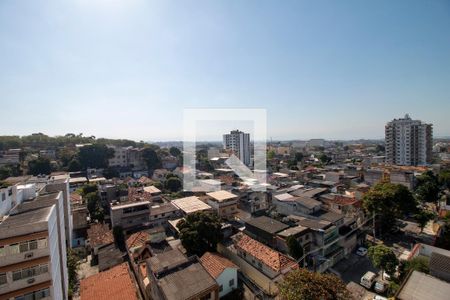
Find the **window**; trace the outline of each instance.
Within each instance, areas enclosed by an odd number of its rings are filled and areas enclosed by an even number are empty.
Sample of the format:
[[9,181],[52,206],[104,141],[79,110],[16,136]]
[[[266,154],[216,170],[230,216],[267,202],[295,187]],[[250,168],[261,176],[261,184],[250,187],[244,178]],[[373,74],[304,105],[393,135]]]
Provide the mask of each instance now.
[[42,238],[37,241],[38,244],[38,248],[41,249],[46,248],[47,246],[47,238]]
[[4,246],[0,246],[0,257],[3,256],[7,255],[6,254],[5,251],[5,247]]
[[29,242],[29,246],[30,250],[34,250],[38,248],[38,245],[37,240],[33,240]]
[[7,282],[7,280],[6,273],[0,273],[0,285],[6,284]]
[[50,292],[48,288],[46,289],[40,290],[35,292],[35,299],[37,300],[48,297],[50,296]]
[[2,201],[5,201],[6,199],[6,193],[2,193],[1,196],[2,194]]
[[16,254],[20,253],[19,248],[19,244],[12,244],[9,246],[9,250],[10,254]]
[[229,286],[231,287],[234,286],[234,279],[231,279],[229,282]]
[[26,252],[29,251],[29,247],[28,242],[21,242],[19,247],[20,251],[20,253]]

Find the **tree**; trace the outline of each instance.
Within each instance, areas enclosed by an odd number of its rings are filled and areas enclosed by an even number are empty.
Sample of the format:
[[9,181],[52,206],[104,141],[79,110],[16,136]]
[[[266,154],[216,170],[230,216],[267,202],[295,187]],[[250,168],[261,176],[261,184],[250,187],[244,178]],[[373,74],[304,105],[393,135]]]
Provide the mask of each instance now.
[[86,196],[87,194],[97,192],[98,190],[98,186],[95,184],[86,184],[81,187],[81,194],[82,196]]
[[115,178],[119,177],[120,175],[119,171],[115,168],[109,167],[103,171],[103,176],[108,179]]
[[47,175],[51,173],[52,170],[50,160],[46,158],[42,157],[39,157],[39,158],[29,161],[28,166],[28,173],[34,176],[45,174]]
[[299,268],[288,273],[282,282],[278,284],[281,299],[286,300],[299,300],[322,299],[346,300],[352,298],[346,287],[345,283],[336,276],[331,274],[323,274],[309,271],[303,268]]
[[321,153],[318,157],[318,158],[322,163],[327,164],[332,160],[331,157],[327,156],[325,153]]
[[78,280],[77,276],[77,272],[79,265],[79,261],[78,257],[74,251],[70,248],[68,248],[67,251],[67,263],[69,286],[69,293],[73,292]]
[[440,185],[444,187],[445,188],[450,189],[450,169],[444,169],[446,170],[442,170],[439,175],[439,181]]
[[81,170],[81,166],[80,162],[76,159],[74,159],[70,161],[68,167],[68,171],[71,172],[77,172]]
[[437,236],[436,245],[436,247],[444,248],[445,249],[450,250],[450,221],[444,219],[444,223],[445,222],[441,227]]
[[409,190],[405,186],[398,184],[393,184],[385,182],[381,182],[371,188],[363,197],[363,207],[371,216],[378,216],[382,231],[388,231],[396,228],[396,219],[401,218],[408,214],[417,212],[417,202]]
[[93,144],[84,146],[79,149],[78,158],[80,164],[83,169],[92,168],[106,168],[108,165],[108,160],[114,156],[114,150],[110,148],[103,144]]
[[113,227],[113,234],[116,245],[119,249],[124,250],[125,250],[125,238],[123,230],[124,229],[120,226],[118,225]]
[[411,270],[420,271],[420,272],[428,274],[429,272],[429,258],[422,256],[418,256],[416,257],[415,257],[410,260],[405,261],[401,261],[399,265],[399,280],[402,281]]
[[428,222],[434,219],[435,215],[433,212],[426,210],[422,210],[419,212],[414,216],[419,225],[421,231],[421,233]]
[[298,260],[299,259],[303,257],[304,251],[302,246],[297,239],[293,236],[289,236],[286,241],[289,250],[289,254],[294,258]]
[[[381,269],[382,271],[386,271],[389,275],[393,275],[397,266],[399,262],[394,252],[389,248],[383,245],[377,245],[369,248],[368,251],[368,256],[374,266],[375,267]],[[382,279],[384,279],[383,276],[382,274]]]
[[303,160],[304,156],[302,152],[296,152],[294,158],[297,162],[301,162]]
[[181,155],[181,151],[176,147],[170,147],[169,152],[172,156],[177,157],[180,155]]
[[274,158],[275,156],[275,151],[273,150],[269,150],[267,153],[267,159],[270,160]]
[[86,194],[85,198],[87,199],[87,207],[91,217],[91,219],[100,221],[101,223],[104,219],[104,214],[103,209],[100,202],[101,200],[97,192],[91,192],[87,194]]
[[218,216],[214,214],[213,215],[202,212],[197,212],[189,215],[178,223],[177,226],[180,232],[180,238],[183,246],[189,253],[198,255],[199,256],[203,255],[207,251],[211,251],[215,252],[217,244],[222,238],[221,228],[222,226]]
[[147,147],[142,150],[142,157],[148,169],[149,173],[153,173],[153,171],[161,166],[161,162],[156,152],[153,148]]
[[172,192],[177,192],[181,189],[182,185],[181,181],[175,174],[175,177],[168,177],[170,178],[166,179],[165,184],[166,188]]
[[428,171],[417,177],[417,180],[415,190],[418,199],[423,202],[437,202],[439,193],[440,190],[438,177],[434,175],[432,171]]

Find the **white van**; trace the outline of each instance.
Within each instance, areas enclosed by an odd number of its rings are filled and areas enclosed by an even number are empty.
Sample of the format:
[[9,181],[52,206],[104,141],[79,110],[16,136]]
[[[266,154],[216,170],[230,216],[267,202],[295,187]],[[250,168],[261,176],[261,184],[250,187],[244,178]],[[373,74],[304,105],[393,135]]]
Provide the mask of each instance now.
[[375,280],[377,276],[375,273],[368,271],[370,272],[365,273],[363,277],[361,279],[360,284],[365,287],[369,289],[370,289],[375,281]]

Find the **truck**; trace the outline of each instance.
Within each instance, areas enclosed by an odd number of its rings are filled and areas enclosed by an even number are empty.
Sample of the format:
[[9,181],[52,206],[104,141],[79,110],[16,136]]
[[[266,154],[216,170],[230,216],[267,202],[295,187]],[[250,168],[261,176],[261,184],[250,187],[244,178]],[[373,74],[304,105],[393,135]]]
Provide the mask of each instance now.
[[368,289],[370,289],[375,281],[375,280],[377,276],[374,272],[369,271],[365,273],[361,278],[360,284]]

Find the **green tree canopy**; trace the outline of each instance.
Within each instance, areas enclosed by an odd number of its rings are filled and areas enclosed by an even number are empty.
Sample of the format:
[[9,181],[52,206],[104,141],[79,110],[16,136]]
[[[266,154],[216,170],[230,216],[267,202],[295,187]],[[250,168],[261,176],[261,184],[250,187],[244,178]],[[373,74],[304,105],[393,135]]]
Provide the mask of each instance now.
[[142,150],[142,157],[150,173],[154,172],[153,171],[161,166],[161,161],[156,152],[152,147],[147,147]]
[[289,254],[293,257],[298,260],[299,259],[303,256],[304,252],[302,245],[299,242],[294,236],[289,236],[286,240],[287,245],[289,250]]
[[428,171],[417,177],[415,192],[419,201],[426,202],[437,202],[440,190],[438,176],[434,175],[432,171]]
[[199,256],[203,255],[207,251],[215,252],[217,244],[222,238],[221,227],[221,223],[217,215],[213,214],[208,214],[204,212],[197,212],[189,215],[178,223],[177,227],[180,231],[180,238],[183,246],[189,253],[198,255]]
[[50,160],[46,158],[42,157],[39,157],[39,158],[32,160],[28,162],[28,173],[35,176],[38,175],[42,174],[46,174],[46,175],[50,174],[52,170]]
[[93,144],[84,146],[79,149],[78,158],[80,164],[83,169],[92,168],[104,168],[108,167],[108,160],[114,156],[114,150],[108,147],[104,144]]
[[346,300],[352,298],[346,287],[345,283],[336,276],[331,274],[323,274],[309,271],[303,268],[299,268],[288,273],[282,282],[278,284],[281,299],[286,300],[301,300],[324,299]]
[[181,180],[175,175],[173,176],[168,178],[165,182],[165,187],[172,192],[177,192],[181,189],[182,185]]
[[403,185],[382,182],[371,188],[363,197],[363,206],[367,212],[368,212],[372,215],[378,215],[383,231],[395,229],[396,224],[396,218],[401,218],[410,213],[417,213],[417,202],[409,190]]
[[101,223],[104,219],[104,214],[103,209],[101,205],[101,200],[97,192],[90,192],[84,196],[86,199],[87,203],[87,207],[90,214],[92,220],[97,220]]
[[427,223],[435,218],[435,214],[431,211],[425,210],[420,210],[414,217],[418,223],[421,230],[421,233],[425,227]]
[[399,280],[403,280],[410,271],[413,270],[419,271],[428,274],[429,272],[429,258],[422,256],[418,256],[406,261],[401,261],[399,265],[399,275],[400,273]]
[[445,169],[441,171],[439,175],[439,183],[445,188],[450,189],[450,169]]
[[380,269],[384,271],[390,275],[393,275],[397,266],[399,262],[394,252],[390,248],[383,245],[378,245],[368,248],[368,256],[374,266],[375,267]]
[[172,156],[179,157],[177,156],[181,155],[181,153],[180,149],[179,149],[176,147],[170,147],[169,152]]

